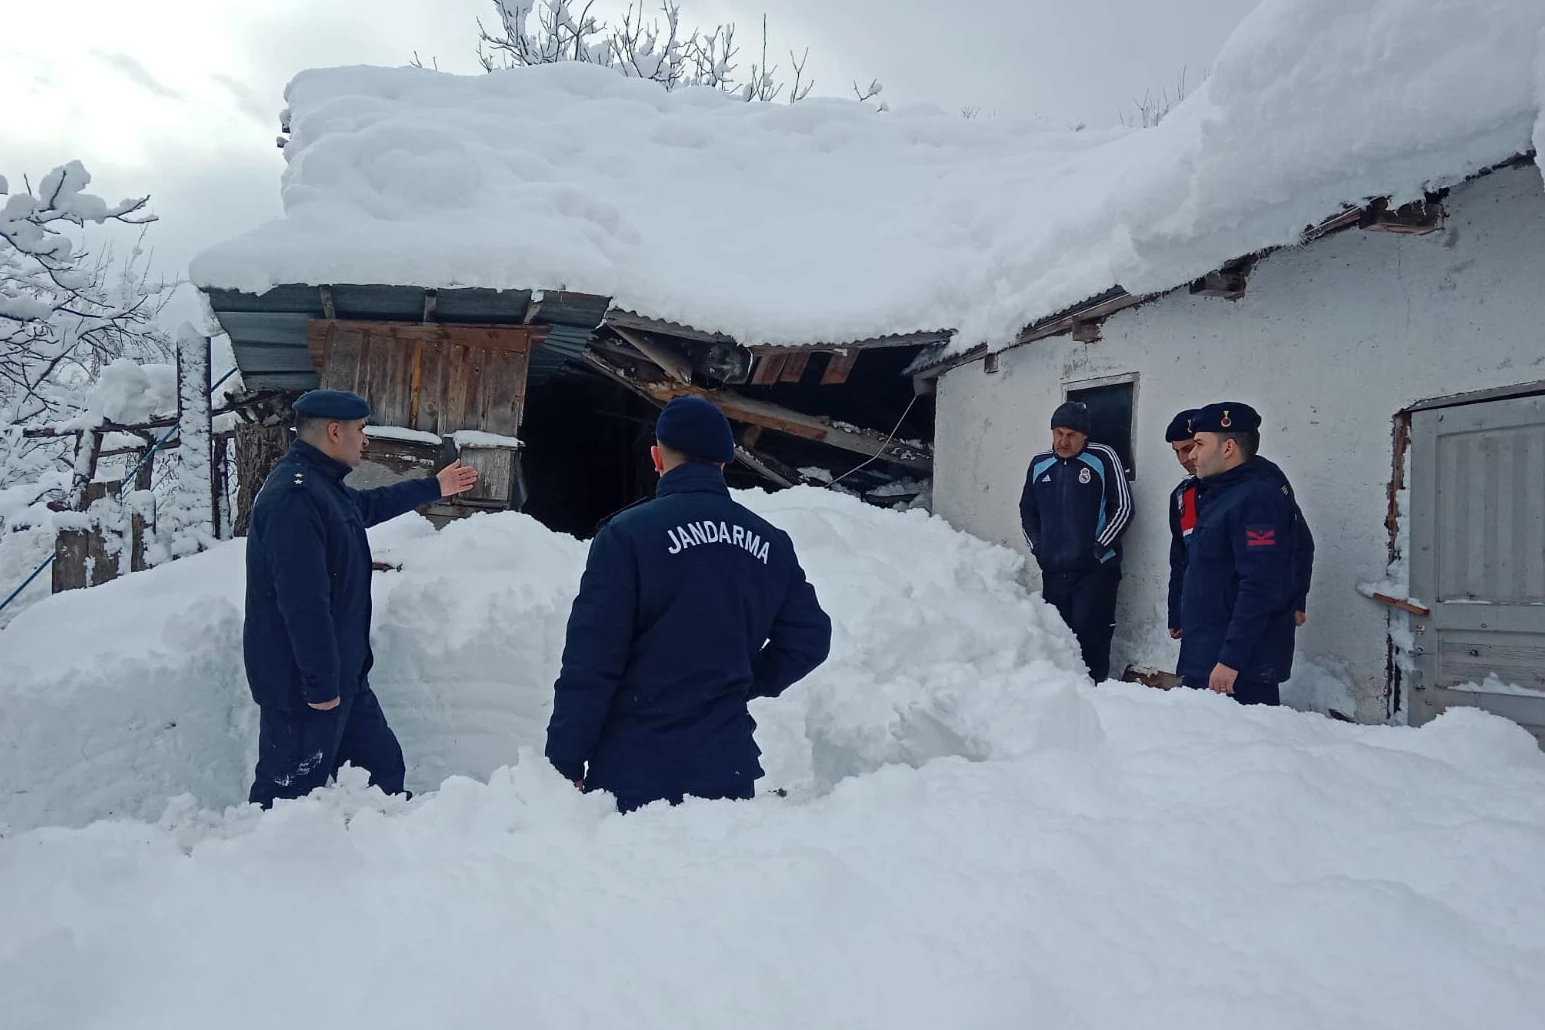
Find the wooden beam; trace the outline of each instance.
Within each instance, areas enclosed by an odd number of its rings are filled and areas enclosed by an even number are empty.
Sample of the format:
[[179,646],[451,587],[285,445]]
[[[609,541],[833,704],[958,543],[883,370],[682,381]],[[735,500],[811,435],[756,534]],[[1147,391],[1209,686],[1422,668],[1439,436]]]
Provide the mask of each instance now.
[[425,291],[422,316],[421,321],[424,323],[430,323],[434,321],[434,316],[437,303],[437,291],[433,289],[429,289]]
[[768,401],[746,397],[729,390],[709,390],[694,385],[669,381],[645,382],[588,349],[581,360],[660,406],[679,396],[700,396],[717,405],[730,420],[756,426],[872,457],[910,469],[927,470],[932,468],[932,451],[889,440],[883,433],[834,422],[826,417],[805,414]]
[[666,344],[651,340],[645,334],[620,326],[611,326],[614,332],[675,380],[685,383],[691,381],[691,368],[689,360]]
[[777,485],[784,487],[792,487],[804,481],[796,472],[769,456],[744,446],[736,445],[735,454],[738,461]]
[[522,324],[531,324],[535,319],[542,308],[543,302],[541,299],[536,299],[536,295],[533,293],[528,301],[525,312],[522,319]]
[[324,316],[328,321],[336,320],[336,313],[333,295],[331,287],[326,285],[319,287],[319,291]]
[[821,385],[838,385],[846,382],[858,359],[861,351],[855,348],[851,348],[835,352],[832,356],[821,378]]
[[1078,321],[1073,324],[1071,335],[1074,341],[1085,344],[1091,344],[1101,342],[1101,323],[1097,321]]
[[1376,592],[1369,595],[1375,601],[1407,612],[1422,617],[1430,617],[1432,613],[1429,609],[1413,603],[1407,600],[1395,598],[1381,593]]

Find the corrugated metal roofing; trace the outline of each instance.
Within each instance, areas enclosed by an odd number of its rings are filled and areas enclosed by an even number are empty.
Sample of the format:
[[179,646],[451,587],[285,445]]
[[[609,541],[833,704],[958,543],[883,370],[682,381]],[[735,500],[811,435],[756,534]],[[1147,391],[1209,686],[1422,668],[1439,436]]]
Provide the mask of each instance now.
[[[248,390],[305,390],[319,385],[307,346],[307,327],[310,319],[326,317],[322,287],[289,283],[257,295],[215,288],[205,291],[216,318],[230,338],[238,366]],[[547,338],[532,355],[530,382],[538,383],[577,359],[609,308],[609,297],[547,290],[532,305],[533,292],[468,289],[436,290],[431,317],[434,322],[520,325],[526,321],[549,328]],[[328,287],[336,319],[417,321],[424,316],[428,291],[418,287],[344,284]]]

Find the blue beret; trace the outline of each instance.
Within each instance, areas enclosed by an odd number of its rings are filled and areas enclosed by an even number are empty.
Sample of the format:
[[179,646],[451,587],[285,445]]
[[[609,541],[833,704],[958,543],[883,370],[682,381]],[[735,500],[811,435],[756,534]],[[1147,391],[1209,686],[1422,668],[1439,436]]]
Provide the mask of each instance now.
[[302,394],[293,404],[294,413],[305,417],[344,421],[361,420],[369,417],[371,409],[367,401],[359,395],[346,391],[319,389]]
[[1222,402],[1204,406],[1196,411],[1190,419],[1191,432],[1205,432],[1220,433],[1257,431],[1261,425],[1261,417],[1252,407],[1241,402]]
[[1191,440],[1194,434],[1191,422],[1197,413],[1197,409],[1188,409],[1177,414],[1171,421],[1166,429],[1165,438],[1167,442],[1177,442]]
[[701,397],[689,396],[675,398],[665,406],[657,420],[655,432],[659,443],[690,458],[711,462],[727,464],[734,460],[735,441],[729,422],[717,406]]

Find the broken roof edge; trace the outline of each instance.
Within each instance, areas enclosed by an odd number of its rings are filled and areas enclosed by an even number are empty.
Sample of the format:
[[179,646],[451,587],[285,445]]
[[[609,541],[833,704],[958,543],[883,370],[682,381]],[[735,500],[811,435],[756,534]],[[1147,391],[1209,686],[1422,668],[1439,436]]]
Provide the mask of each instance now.
[[[923,380],[935,379],[953,369],[995,353],[999,353],[1072,331],[1078,321],[1099,321],[1122,310],[1145,305],[1187,287],[1196,277],[1188,276],[1181,281],[1153,291],[1134,295],[1119,285],[1026,324],[1012,339],[997,344],[981,343],[962,351],[952,351],[949,342],[938,343],[921,351],[902,373]],[[1306,246],[1364,223],[1372,211],[1387,206],[1394,194],[1368,198],[1360,206],[1349,205],[1303,230],[1297,242],[1266,247],[1219,262],[1220,269],[1244,262],[1255,262],[1278,251]],[[1503,170],[1522,168],[1539,163],[1537,150],[1529,149],[1482,167],[1446,185],[1429,187],[1423,191],[1429,203],[1447,196],[1451,190]],[[1539,170],[1545,175],[1545,164]]]

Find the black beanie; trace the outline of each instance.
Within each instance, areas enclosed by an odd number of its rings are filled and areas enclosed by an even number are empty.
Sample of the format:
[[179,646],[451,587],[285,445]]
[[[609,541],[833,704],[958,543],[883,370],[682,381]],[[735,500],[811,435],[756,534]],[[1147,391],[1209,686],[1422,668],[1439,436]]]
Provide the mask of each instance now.
[[1091,417],[1088,407],[1080,401],[1066,401],[1057,407],[1051,419],[1051,429],[1063,428],[1072,430],[1088,436],[1091,431]]
[[1191,427],[1191,420],[1197,414],[1197,409],[1188,409],[1177,414],[1168,425],[1165,435],[1165,441],[1171,443],[1191,440],[1195,437]]

